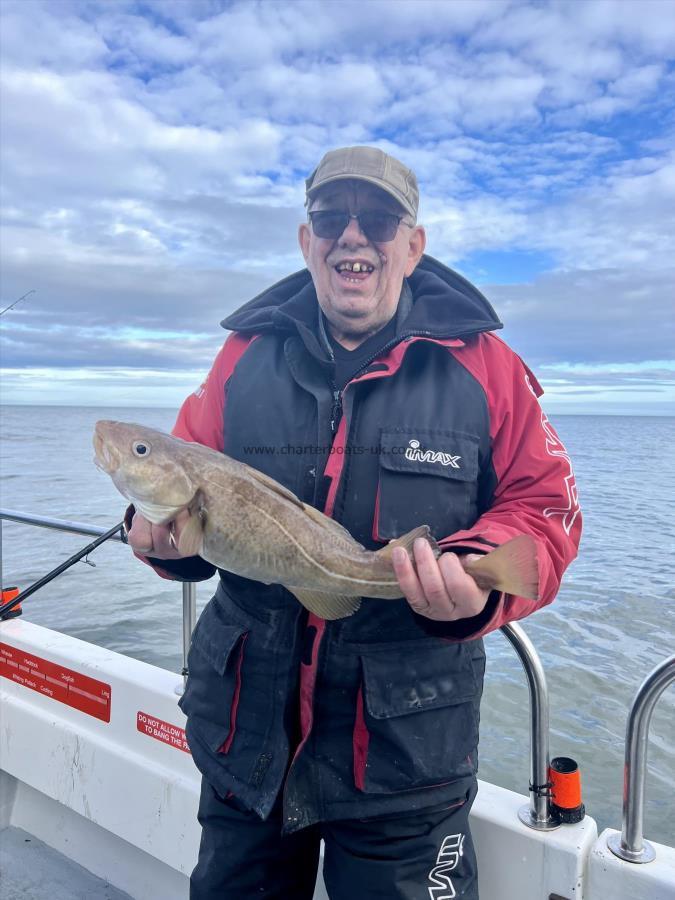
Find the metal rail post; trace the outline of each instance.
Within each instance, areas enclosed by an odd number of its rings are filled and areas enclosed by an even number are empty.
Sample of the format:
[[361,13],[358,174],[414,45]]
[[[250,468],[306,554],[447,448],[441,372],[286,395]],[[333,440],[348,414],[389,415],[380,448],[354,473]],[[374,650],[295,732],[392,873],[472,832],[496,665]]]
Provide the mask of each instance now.
[[181,673],[183,677],[183,690],[186,688],[188,672],[187,659],[190,646],[191,637],[196,621],[196,584],[193,582],[184,582],[182,586],[183,600],[183,668]]
[[661,694],[675,679],[675,654],[658,665],[647,677],[639,688],[629,713],[626,730],[623,813],[621,835],[613,834],[608,837],[607,844],[612,853],[623,860],[634,863],[648,863],[655,859],[655,850],[649,842],[643,839],[644,800],[649,729],[653,709]]
[[542,663],[532,643],[521,626],[515,623],[502,626],[501,630],[512,645],[519,657],[525,671],[528,683],[530,702],[530,803],[519,810],[518,817],[527,826],[537,830],[547,831],[556,829],[561,824],[553,819],[550,812],[550,795],[548,787],[549,752],[549,703],[546,679]]

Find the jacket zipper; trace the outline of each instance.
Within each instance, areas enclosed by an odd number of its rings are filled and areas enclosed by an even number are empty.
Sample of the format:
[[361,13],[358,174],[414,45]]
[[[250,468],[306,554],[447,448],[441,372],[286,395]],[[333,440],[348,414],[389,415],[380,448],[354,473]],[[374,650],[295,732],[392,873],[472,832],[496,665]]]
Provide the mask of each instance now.
[[[352,376],[348,384],[361,375],[374,359],[388,351],[402,341],[414,336],[433,336],[433,333],[429,331],[417,331],[408,334],[402,337],[397,337],[383,346],[360,367]],[[330,385],[332,391],[333,401],[330,424],[332,436],[335,436],[342,414],[342,392],[338,390],[335,382],[331,380]],[[334,363],[334,357],[331,350],[331,358]]]
[[331,412],[331,420],[330,422],[331,432],[333,436],[335,435],[342,415],[342,397],[341,393],[337,388],[334,382],[331,382],[333,401]]
[[[388,351],[398,344],[412,337],[434,337],[433,332],[426,330],[412,331],[403,336],[398,336],[386,344],[364,363],[357,372],[353,374],[345,389],[358,377],[362,374],[367,367],[379,356]],[[330,384],[333,400],[331,411],[330,427],[332,437],[335,437],[342,415],[343,409],[342,402],[343,392],[337,389],[337,385],[333,379],[330,379]],[[329,347],[330,358],[334,362],[334,355]]]
[[407,341],[409,338],[418,336],[422,337],[427,336],[433,336],[432,331],[417,331],[410,332],[401,337],[397,337],[383,346],[361,366],[353,376],[350,382],[361,375],[368,366],[378,357],[387,352],[398,344]]

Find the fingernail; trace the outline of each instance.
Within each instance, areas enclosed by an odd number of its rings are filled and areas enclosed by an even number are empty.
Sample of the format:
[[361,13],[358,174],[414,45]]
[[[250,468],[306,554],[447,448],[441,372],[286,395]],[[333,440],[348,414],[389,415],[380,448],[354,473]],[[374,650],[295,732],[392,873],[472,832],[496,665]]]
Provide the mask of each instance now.
[[416,538],[414,542],[414,551],[419,552],[428,542],[423,538]]
[[407,554],[405,550],[401,547],[397,547],[393,549],[392,555],[392,559],[394,563],[400,564],[407,558]]

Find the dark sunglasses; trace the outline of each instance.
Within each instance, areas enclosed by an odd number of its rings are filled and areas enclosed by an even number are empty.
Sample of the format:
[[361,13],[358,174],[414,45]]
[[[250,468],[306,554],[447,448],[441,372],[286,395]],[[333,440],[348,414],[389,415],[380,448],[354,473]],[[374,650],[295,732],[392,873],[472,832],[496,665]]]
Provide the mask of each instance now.
[[351,219],[357,219],[360,229],[367,238],[374,242],[387,242],[393,240],[400,224],[404,217],[388,212],[372,210],[363,211],[357,215],[352,215],[346,211],[332,210],[321,210],[308,213],[314,233],[317,237],[327,239],[337,239],[346,229]]

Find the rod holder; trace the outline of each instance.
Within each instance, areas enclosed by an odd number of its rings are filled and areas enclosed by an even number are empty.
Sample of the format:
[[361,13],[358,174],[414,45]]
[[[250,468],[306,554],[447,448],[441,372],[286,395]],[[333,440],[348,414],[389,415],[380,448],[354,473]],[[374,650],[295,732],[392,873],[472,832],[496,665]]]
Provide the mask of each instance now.
[[614,855],[628,862],[639,864],[649,863],[655,859],[656,854],[652,845],[643,838],[644,801],[649,728],[654,707],[664,690],[675,681],[675,654],[656,666],[643,682],[636,695],[629,713],[626,730],[622,832],[610,835],[607,840],[608,847]]

